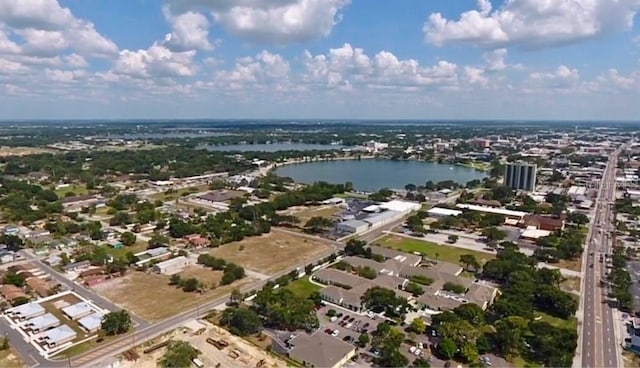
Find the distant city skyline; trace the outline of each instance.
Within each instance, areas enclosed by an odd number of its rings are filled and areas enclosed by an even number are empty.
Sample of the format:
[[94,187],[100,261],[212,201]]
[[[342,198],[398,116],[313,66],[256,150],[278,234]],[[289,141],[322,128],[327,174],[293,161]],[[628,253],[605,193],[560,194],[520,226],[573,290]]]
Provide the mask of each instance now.
[[640,77],[640,0],[459,0],[453,1],[389,0],[129,0],[118,4],[107,0],[0,0],[0,120],[23,119],[324,119],[497,120],[640,121]]

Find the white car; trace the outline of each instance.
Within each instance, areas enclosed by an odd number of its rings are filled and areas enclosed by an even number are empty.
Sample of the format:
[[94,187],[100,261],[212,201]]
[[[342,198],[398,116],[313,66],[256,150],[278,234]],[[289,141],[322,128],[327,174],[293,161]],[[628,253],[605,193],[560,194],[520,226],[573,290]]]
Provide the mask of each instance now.
[[344,327],[348,329],[352,327],[353,324],[351,323],[347,323]]
[[330,318],[330,321],[333,322],[337,321],[338,318],[335,316],[334,316]]
[[331,336],[336,337],[339,335],[340,331],[336,329],[337,330],[334,330],[331,334]]
[[424,347],[423,343],[421,342],[418,343],[418,348],[423,349]]
[[416,350],[416,347],[414,346],[412,346],[409,348],[409,352],[412,354],[414,354]]
[[412,353],[416,356],[420,356],[422,354],[422,350],[421,349],[417,349]]

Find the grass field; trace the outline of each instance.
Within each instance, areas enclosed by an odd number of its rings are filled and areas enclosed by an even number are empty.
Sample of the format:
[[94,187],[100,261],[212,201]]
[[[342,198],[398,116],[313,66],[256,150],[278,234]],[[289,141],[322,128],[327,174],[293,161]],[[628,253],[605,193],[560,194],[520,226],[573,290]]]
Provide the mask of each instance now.
[[209,287],[219,285],[221,278],[222,280],[223,271],[214,271],[210,269],[203,267],[199,265],[192,265],[185,268],[179,275],[183,278],[190,278],[192,277],[197,279],[204,283]]
[[577,319],[574,315],[568,319],[564,319],[555,317],[539,311],[535,311],[534,314],[537,317],[541,317],[541,320],[546,322],[558,328],[566,328],[574,330],[578,329],[577,328]]
[[319,256],[331,253],[335,248],[321,240],[309,239],[287,233],[272,231],[271,233],[256,237],[245,238],[244,240],[223,245],[218,248],[214,248],[209,252],[212,256],[222,258],[228,261],[236,263],[246,268],[263,274],[270,275],[283,271],[292,266],[299,266]]
[[57,189],[55,191],[59,198],[64,198],[66,194],[72,192],[76,195],[81,195],[86,194],[89,192],[84,184],[76,185],[78,184],[73,184],[69,186],[69,187]]
[[471,250],[438,244],[426,241],[410,239],[391,235],[383,238],[377,241],[378,245],[411,253],[418,252],[427,257],[430,258],[453,263],[459,263],[460,256],[464,254],[473,254],[482,264],[496,257],[489,253],[479,252]]
[[293,282],[286,286],[286,289],[288,289],[298,296],[302,298],[306,298],[315,291],[320,291],[321,287],[317,285],[310,282],[307,275]]
[[185,292],[174,286],[169,285],[169,277],[153,273],[147,274],[143,272],[132,271],[123,277],[114,279],[99,285],[94,288],[99,294],[109,299],[121,307],[149,321],[158,321],[195,307],[199,304],[221,297],[231,292],[235,288],[241,288],[257,280],[247,277],[232,284],[208,290],[202,294]]

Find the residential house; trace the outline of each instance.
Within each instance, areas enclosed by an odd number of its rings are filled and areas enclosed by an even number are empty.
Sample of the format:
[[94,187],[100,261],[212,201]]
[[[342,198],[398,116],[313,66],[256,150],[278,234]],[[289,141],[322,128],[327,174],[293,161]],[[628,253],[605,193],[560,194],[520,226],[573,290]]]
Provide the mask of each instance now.
[[49,296],[53,289],[48,282],[38,277],[30,277],[26,279],[26,283],[29,288],[35,292],[41,297]]
[[16,286],[11,284],[5,284],[0,287],[0,293],[5,299],[11,303],[17,299],[20,298],[27,298],[27,296],[24,292],[22,288]]
[[161,274],[172,275],[180,272],[187,266],[191,264],[190,260],[182,255],[178,257],[174,258],[158,263],[153,266],[154,271]]
[[71,263],[61,267],[62,270],[66,272],[75,272],[84,270],[88,269],[91,265],[90,261],[89,260],[85,260],[83,261]]

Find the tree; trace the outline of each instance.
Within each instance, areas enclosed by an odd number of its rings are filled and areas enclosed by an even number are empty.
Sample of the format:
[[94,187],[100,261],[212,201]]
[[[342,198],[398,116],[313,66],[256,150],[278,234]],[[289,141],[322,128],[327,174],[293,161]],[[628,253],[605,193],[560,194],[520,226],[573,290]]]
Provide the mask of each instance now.
[[405,190],[409,192],[413,192],[416,191],[417,188],[415,184],[406,184],[405,186]]
[[129,314],[126,310],[119,310],[121,311],[112,312],[108,313],[103,317],[101,325],[102,330],[108,335],[115,335],[125,333],[128,331],[131,325],[131,318]]
[[464,264],[466,269],[470,271],[477,271],[479,270],[481,266],[475,255],[471,254],[464,254],[460,256],[459,261],[460,263]]
[[175,286],[179,286],[182,284],[182,280],[179,274],[172,274],[170,278],[169,285]]
[[426,330],[426,324],[422,318],[418,317],[416,319],[415,317],[411,324],[411,330],[417,334],[423,334]]
[[306,230],[313,233],[320,233],[333,225],[333,221],[331,219],[319,216],[314,216],[307,221],[305,225]]
[[137,237],[134,233],[130,232],[125,232],[121,234],[120,241],[121,241],[123,245],[128,246],[135,244]]
[[419,296],[423,294],[424,294],[424,292],[423,288],[419,285],[413,282],[409,282],[405,289],[405,291],[412,293],[415,296]]
[[458,294],[464,294],[466,291],[466,287],[463,286],[454,282],[447,282],[442,286],[443,290],[449,291]]
[[181,284],[183,291],[187,292],[191,292],[199,290],[200,286],[200,282],[195,278],[189,278],[182,280]]
[[7,246],[7,250],[15,252],[19,251],[23,246],[23,241],[20,237],[13,235],[8,234],[4,234],[0,236],[0,243],[4,244]]
[[156,248],[169,245],[169,238],[160,234],[155,233],[150,239],[148,242],[150,250],[152,248]]
[[410,306],[408,304],[405,298],[396,297],[395,292],[392,290],[380,287],[372,287],[366,291],[362,297],[362,301],[368,308],[377,313],[385,312],[386,316],[391,317],[398,317],[404,314]]
[[2,281],[6,284],[10,284],[14,285],[18,287],[24,287],[25,283],[25,278],[21,274],[17,274],[12,272],[7,272],[4,276]]
[[371,249],[366,247],[367,243],[364,241],[354,239],[350,239],[347,243],[344,249],[345,254],[349,256],[363,255],[367,258],[371,257]]
[[442,340],[441,340],[437,347],[437,350],[438,354],[448,360],[452,359],[455,355],[457,348],[458,350],[456,343],[450,338],[446,338]]
[[454,244],[458,241],[459,237],[460,236],[456,235],[453,234],[448,236],[448,242],[452,244]]
[[228,308],[223,311],[220,321],[221,324],[229,327],[231,332],[237,335],[242,336],[259,333],[262,329],[262,321],[259,315],[253,310],[245,308]]
[[498,243],[497,242],[505,238],[506,237],[506,233],[502,230],[501,230],[496,227],[495,228],[494,226],[483,229],[482,234],[484,236],[487,238],[487,241],[490,246],[494,246]]
[[431,367],[430,362],[427,360],[423,358],[419,357],[420,358],[415,359],[411,366],[411,368],[427,368]]
[[230,297],[230,301],[232,304],[237,305],[243,300],[243,296],[241,292],[236,288],[234,288],[231,292]]
[[584,214],[577,212],[573,212],[568,215],[568,221],[579,225],[584,225],[589,223],[589,218]]
[[494,338],[499,348],[504,354],[517,355],[524,343],[523,337],[527,330],[528,321],[520,316],[510,316],[497,321],[495,325],[496,332]]
[[245,272],[244,268],[233,263],[228,263],[224,271],[222,279],[220,283],[222,285],[227,285],[232,283],[237,280],[241,279],[245,276]]
[[480,326],[486,323],[485,313],[483,309],[479,305],[472,303],[466,303],[456,307],[453,311],[453,313],[462,319],[469,322],[474,326]]
[[368,333],[364,332],[365,333],[361,333],[358,338],[358,342],[360,347],[363,348],[369,343],[370,339]]
[[171,341],[167,348],[167,350],[158,363],[161,367],[168,368],[177,368],[188,367],[192,365],[192,360],[196,358],[200,355],[200,351],[195,348],[185,341]]

